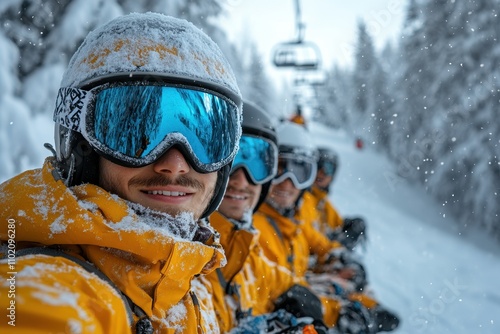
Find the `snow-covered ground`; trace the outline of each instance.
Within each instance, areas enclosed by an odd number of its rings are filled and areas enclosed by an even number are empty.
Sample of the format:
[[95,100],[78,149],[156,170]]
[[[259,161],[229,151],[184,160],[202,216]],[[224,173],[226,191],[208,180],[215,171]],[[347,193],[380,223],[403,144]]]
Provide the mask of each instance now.
[[500,247],[482,232],[467,232],[466,236],[445,210],[446,208],[430,198],[420,186],[409,184],[407,180],[398,177],[388,160],[370,148],[370,144],[366,142],[363,150],[355,149],[354,140],[341,132],[313,123],[309,126],[318,144],[330,146],[338,152],[340,159],[340,167],[332,188],[331,199],[341,215],[346,216],[360,215],[364,217],[368,226],[368,242],[364,256],[370,282],[378,300],[401,316],[402,322],[396,333],[457,334],[500,333]]

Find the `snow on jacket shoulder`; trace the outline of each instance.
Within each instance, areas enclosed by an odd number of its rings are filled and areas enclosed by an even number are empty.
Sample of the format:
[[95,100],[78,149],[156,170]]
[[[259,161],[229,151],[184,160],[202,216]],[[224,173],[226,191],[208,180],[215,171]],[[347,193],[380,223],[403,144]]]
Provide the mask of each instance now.
[[302,224],[294,221],[281,215],[267,203],[263,203],[260,207],[257,213],[254,214],[254,225],[260,232],[261,236],[259,242],[265,255],[271,260],[290,271],[296,277],[303,279],[308,268],[309,256],[309,244],[307,239],[302,231]]
[[260,315],[274,311],[274,303],[279,296],[290,288],[297,281],[294,275],[286,268],[268,259],[258,241],[252,247],[251,252],[241,271],[234,278],[233,283],[240,288],[240,293],[241,299],[247,304],[246,308],[251,310],[251,315],[255,316]]
[[2,311],[7,310],[7,318],[1,319],[0,328],[1,333],[7,333],[11,330],[21,333],[49,332],[58,333],[131,333],[130,322],[122,299],[114,289],[94,274],[90,273],[74,262],[62,257],[55,257],[44,255],[30,255],[17,258],[15,262],[14,273],[6,261],[0,261],[0,276],[2,281],[0,306]]
[[[28,171],[0,185],[0,239],[5,251],[12,234],[9,226],[15,228],[16,249],[38,245],[53,246],[91,263],[103,273],[151,319],[155,331],[159,333],[197,333],[201,330],[207,333],[220,331],[212,317],[199,315],[215,311],[201,309],[190,282],[196,275],[209,273],[225,263],[224,254],[214,232],[207,241],[201,242],[173,236],[165,226],[169,224],[153,224],[142,215],[137,215],[127,202],[94,185],[86,184],[68,188],[58,178],[50,157],[41,169]],[[15,268],[1,271],[0,295],[6,296],[10,285],[5,284],[8,272],[16,271],[16,309],[19,322],[15,329],[22,333],[24,324],[27,332],[34,322],[48,332],[56,332],[61,328],[82,325],[81,332],[126,333],[129,325],[124,310],[124,302],[117,298],[117,293],[105,282],[93,277],[89,278],[91,274],[62,258],[37,255],[16,259]],[[55,288],[66,293],[47,298]],[[8,264],[9,258],[0,261],[3,270]],[[81,317],[80,324],[74,322],[74,315]],[[35,267],[38,272],[37,280],[32,277]],[[6,326],[6,322],[0,322],[0,330]],[[2,297],[2,311],[7,301]],[[22,313],[29,312],[29,319]]]

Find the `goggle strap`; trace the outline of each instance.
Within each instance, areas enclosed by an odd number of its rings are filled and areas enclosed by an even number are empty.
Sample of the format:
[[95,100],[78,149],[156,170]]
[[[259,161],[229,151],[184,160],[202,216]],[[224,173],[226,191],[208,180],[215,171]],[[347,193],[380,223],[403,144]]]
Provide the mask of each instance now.
[[56,101],[56,105],[53,120],[57,123],[67,128],[81,133],[82,131],[84,113],[90,100],[91,92],[70,87],[59,88]]

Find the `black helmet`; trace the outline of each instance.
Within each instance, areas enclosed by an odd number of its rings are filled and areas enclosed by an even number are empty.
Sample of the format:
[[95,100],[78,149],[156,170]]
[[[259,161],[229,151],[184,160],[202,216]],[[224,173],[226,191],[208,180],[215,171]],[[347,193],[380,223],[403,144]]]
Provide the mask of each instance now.
[[318,172],[321,168],[328,175],[332,176],[332,180],[335,175],[338,168],[338,156],[336,152],[332,149],[327,147],[318,147],[317,152],[318,150]]
[[[112,158],[124,152],[100,145],[95,139],[97,131],[86,120],[93,117],[96,123],[97,116],[86,116],[87,102],[90,110],[96,108],[97,98],[92,101],[87,97],[92,95],[91,89],[96,89],[96,93],[102,87],[115,87],[126,83],[138,87],[145,85],[155,86],[170,85],[211,93],[214,99],[223,100],[230,108],[216,108],[222,113],[229,109],[231,115],[219,115],[218,121],[222,128],[230,123],[232,140],[227,146],[232,150],[217,166],[200,172],[209,172],[218,171],[217,182],[213,197],[202,217],[206,217],[217,208],[221,201],[228,181],[231,164],[235,155],[241,131],[241,96],[231,67],[217,45],[204,33],[188,21],[150,12],[151,13],[135,13],[119,17],[89,33],[79,48],[72,57],[63,77],[54,115],[55,127],[55,146],[57,167],[68,186],[86,183],[98,184],[98,155],[112,156],[111,161],[133,167],[140,167],[120,158]],[[156,143],[157,147],[149,155],[146,164],[151,163],[162,155],[170,146],[161,147]],[[184,137],[181,150],[186,157],[186,152],[192,152],[189,140]],[[144,145],[154,145],[149,139],[150,130],[145,130]],[[221,150],[212,148],[207,149],[215,156]],[[115,135],[118,140],[126,141],[126,135]],[[120,131],[119,127],[101,123],[116,131]],[[132,151],[132,156],[141,155],[143,151]],[[201,126],[195,127],[194,133],[200,130]],[[212,103],[203,100],[197,103]],[[210,138],[199,138],[209,142]],[[148,129],[151,123],[143,126]],[[121,111],[125,108],[116,108]]]
[[[246,135],[255,136],[264,138],[272,144],[269,147],[269,157],[265,160],[268,168],[268,174],[265,180],[262,184],[262,188],[258,203],[254,209],[255,213],[265,199],[268,193],[272,180],[276,173],[277,167],[278,145],[276,132],[271,117],[262,109],[256,105],[247,101],[243,101],[242,141]],[[247,159],[239,160],[240,154],[245,154],[245,152],[239,152],[234,162],[232,172],[242,167],[248,180],[254,183],[256,182],[252,179],[251,166],[248,165],[253,159]],[[240,150],[245,149],[241,145]]]

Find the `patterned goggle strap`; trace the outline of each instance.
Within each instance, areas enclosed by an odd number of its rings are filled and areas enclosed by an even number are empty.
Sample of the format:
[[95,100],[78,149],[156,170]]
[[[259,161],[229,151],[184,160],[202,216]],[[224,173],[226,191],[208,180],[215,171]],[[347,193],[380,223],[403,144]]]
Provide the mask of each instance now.
[[89,101],[92,94],[91,92],[70,87],[66,87],[59,89],[56,101],[56,106],[53,118],[54,122],[74,131],[81,132],[82,128],[83,122]]

